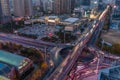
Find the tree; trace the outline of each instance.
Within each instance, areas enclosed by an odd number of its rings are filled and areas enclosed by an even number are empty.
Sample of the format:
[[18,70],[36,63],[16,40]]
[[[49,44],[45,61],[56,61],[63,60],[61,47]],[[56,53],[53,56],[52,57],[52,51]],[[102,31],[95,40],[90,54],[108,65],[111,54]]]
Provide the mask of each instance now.
[[43,62],[40,67],[41,67],[42,70],[46,70],[48,66],[47,62]]
[[120,44],[113,44],[112,48],[111,52],[112,50],[112,53],[120,55]]

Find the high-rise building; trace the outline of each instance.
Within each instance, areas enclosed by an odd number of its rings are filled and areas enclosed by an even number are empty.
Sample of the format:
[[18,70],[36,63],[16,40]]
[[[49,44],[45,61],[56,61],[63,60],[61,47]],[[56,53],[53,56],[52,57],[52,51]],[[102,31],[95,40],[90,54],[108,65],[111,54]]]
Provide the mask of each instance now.
[[42,0],[43,6],[43,10],[44,12],[49,13],[53,12],[53,0],[44,0],[43,2]]
[[71,0],[55,0],[54,3],[54,13],[57,14],[67,14],[65,13],[70,14],[71,12]]
[[115,3],[116,7],[120,10],[120,0],[116,0]]
[[113,15],[116,19],[120,18],[120,0],[115,0],[115,7],[114,8]]
[[32,16],[32,0],[24,0],[25,6],[25,16]]
[[0,23],[6,23],[10,21],[11,19],[11,17],[9,5],[9,0],[0,0]]
[[89,0],[80,0],[80,7],[85,10],[91,9],[90,8],[91,1]]
[[104,2],[102,3],[109,4],[114,4],[115,0],[101,0]]
[[71,7],[72,13],[75,7],[75,0],[71,0]]
[[80,0],[81,5],[86,6],[90,6],[90,0]]
[[13,0],[14,11],[14,15],[17,17],[31,16],[32,16],[32,0]]
[[98,7],[99,1],[97,0],[91,0],[90,4],[90,8],[93,9],[98,9]]
[[41,4],[41,0],[33,0],[34,7],[35,6],[40,6]]

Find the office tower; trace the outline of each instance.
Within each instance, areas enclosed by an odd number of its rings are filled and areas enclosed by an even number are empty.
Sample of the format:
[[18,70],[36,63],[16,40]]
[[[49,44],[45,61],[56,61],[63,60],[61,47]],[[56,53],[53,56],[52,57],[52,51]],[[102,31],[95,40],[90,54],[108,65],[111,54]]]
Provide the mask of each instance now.
[[53,0],[44,0],[43,2],[42,0],[43,7],[43,11],[47,13],[49,13],[53,12]]
[[14,16],[20,17],[25,16],[25,11],[24,6],[25,8],[24,4],[24,0],[14,0],[13,3],[14,12]]
[[98,10],[104,10],[105,6],[106,6],[104,2],[103,4],[103,0],[99,0],[98,6]]
[[33,0],[34,7],[35,6],[40,6],[41,4],[41,0]]
[[10,12],[12,15],[13,13],[13,0],[9,0]]
[[55,0],[54,3],[54,13],[57,14],[67,14],[65,13],[70,14],[71,12],[71,0]]
[[115,0],[101,0],[104,2],[102,3],[109,4],[114,4]]
[[10,21],[11,19],[11,17],[9,5],[9,0],[0,0],[0,23],[6,23]]
[[90,4],[91,4],[90,0],[80,0],[80,7],[85,10],[91,9],[90,8]]
[[120,10],[120,0],[116,0],[115,3],[116,7]]
[[98,7],[99,1],[97,0],[91,0],[90,4],[90,8],[93,9],[98,9]]
[[32,16],[32,0],[13,0],[14,11],[14,15],[17,17],[31,16]]
[[115,0],[115,4],[113,14],[115,18],[120,18],[120,0]]
[[75,7],[75,0],[71,0],[71,7],[72,13]]
[[24,0],[25,2],[24,1],[25,5],[25,16],[32,16],[32,0]]
[[86,6],[90,6],[90,0],[80,0],[81,5]]

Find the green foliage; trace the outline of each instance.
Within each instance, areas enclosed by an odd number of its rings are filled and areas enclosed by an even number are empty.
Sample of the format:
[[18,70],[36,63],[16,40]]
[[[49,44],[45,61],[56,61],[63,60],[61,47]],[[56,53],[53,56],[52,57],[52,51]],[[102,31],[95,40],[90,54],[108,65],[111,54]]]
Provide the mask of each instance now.
[[0,49],[8,51],[15,53],[19,53],[18,54],[28,58],[32,60],[38,69],[36,69],[34,73],[31,77],[32,79],[30,80],[37,80],[37,78],[42,77],[44,75],[48,68],[48,66],[47,62],[44,61],[44,55],[42,51],[34,48],[28,48],[24,47],[21,45],[9,42],[4,43],[0,42]]
[[62,32],[62,30],[58,31],[60,32],[55,32],[55,35],[57,36],[47,37],[42,38],[42,40],[50,42],[59,42],[64,43],[64,37],[65,39],[65,43],[68,43],[72,41],[77,39],[78,38],[74,35],[73,35],[69,32]]
[[120,44],[113,44],[111,51],[113,53],[120,55]]
[[[111,46],[109,46],[105,44],[103,45],[103,49],[101,49],[109,52],[113,54],[120,55],[120,44],[114,44]],[[102,48],[102,44],[101,43],[102,39],[100,37],[97,41],[96,45],[100,48]]]
[[0,31],[2,32],[13,33],[13,31],[19,29],[19,28],[23,28],[24,22],[25,21],[21,21],[17,22],[17,25],[16,22],[12,22],[14,21],[7,23],[0,26]]
[[20,33],[18,33],[19,36],[23,36],[28,38],[37,39],[37,36],[35,35],[31,35]]
[[42,38],[43,41],[52,42],[57,42],[59,40],[57,38],[53,36],[54,37],[46,37]]
[[69,32],[65,32],[59,31],[60,32],[56,32],[56,34],[62,43],[64,43],[64,37],[65,39],[66,44],[67,43],[73,41],[77,39],[77,37],[73,35]]

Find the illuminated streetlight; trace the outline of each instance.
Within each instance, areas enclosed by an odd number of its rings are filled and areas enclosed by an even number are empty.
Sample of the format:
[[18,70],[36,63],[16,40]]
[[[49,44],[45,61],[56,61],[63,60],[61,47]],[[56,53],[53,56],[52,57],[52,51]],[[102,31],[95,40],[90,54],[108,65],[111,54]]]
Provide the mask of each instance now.
[[97,1],[94,1],[94,4],[97,4]]
[[115,4],[113,8],[116,9],[117,7]]

